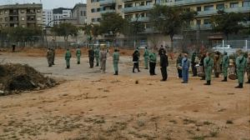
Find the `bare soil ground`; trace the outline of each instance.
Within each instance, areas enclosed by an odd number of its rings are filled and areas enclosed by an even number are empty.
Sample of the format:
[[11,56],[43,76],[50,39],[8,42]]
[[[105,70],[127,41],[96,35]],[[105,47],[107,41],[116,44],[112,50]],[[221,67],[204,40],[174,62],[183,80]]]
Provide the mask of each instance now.
[[80,65],[76,65],[76,59],[72,57],[70,70],[65,70],[65,63],[61,53],[59,51],[55,63],[57,64],[51,68],[47,67],[46,58],[42,56],[45,54],[45,50],[25,50],[27,51],[14,53],[0,52],[0,62],[5,63],[15,63],[28,64],[40,72],[59,80],[62,84],[50,89],[25,92],[20,94],[0,97],[0,140],[25,140],[29,139],[40,140],[127,140],[224,140],[250,140],[250,85],[245,85],[244,89],[234,89],[238,82],[230,80],[228,83],[221,83],[221,78],[217,79],[213,78],[212,85],[208,87],[203,85],[204,81],[200,81],[198,77],[191,77],[189,84],[181,84],[181,80],[176,77],[175,67],[172,63],[168,70],[169,74],[169,78],[167,82],[161,82],[159,67],[156,68],[157,76],[149,76],[148,71],[143,69],[140,73],[131,73],[132,66],[130,57],[125,55],[127,51],[121,57],[120,72],[120,76],[113,76],[112,60],[109,55],[107,66],[107,73],[103,74],[99,71],[99,68],[89,69],[88,61],[86,55],[83,56]]

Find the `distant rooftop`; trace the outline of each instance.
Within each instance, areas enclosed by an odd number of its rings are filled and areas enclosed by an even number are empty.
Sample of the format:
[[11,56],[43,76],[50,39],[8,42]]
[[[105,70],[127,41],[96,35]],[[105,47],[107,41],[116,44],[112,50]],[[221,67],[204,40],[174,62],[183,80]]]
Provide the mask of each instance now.
[[25,8],[29,7],[36,8],[42,8],[43,5],[39,3],[30,3],[20,4],[16,3],[16,4],[2,5],[0,5],[0,9],[8,9],[21,8]]

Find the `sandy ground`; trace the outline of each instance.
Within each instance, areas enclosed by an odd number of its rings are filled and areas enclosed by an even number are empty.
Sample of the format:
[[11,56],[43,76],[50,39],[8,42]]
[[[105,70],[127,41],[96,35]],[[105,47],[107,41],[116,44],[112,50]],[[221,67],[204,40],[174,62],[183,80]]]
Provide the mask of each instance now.
[[[149,76],[148,71],[143,69],[140,73],[131,73],[132,65],[130,56],[121,56],[120,72],[120,76],[113,76],[112,60],[109,55],[107,66],[107,73],[103,74],[99,71],[99,67],[90,70],[86,56],[83,56],[80,65],[76,65],[76,58],[71,59],[71,69],[66,71],[64,59],[59,54],[55,61],[56,65],[51,68],[47,67],[46,59],[42,57],[43,53],[39,52],[13,53],[0,53],[0,62],[5,63],[17,63],[28,64],[44,74],[55,78],[63,82],[59,85],[51,89],[36,91],[25,92],[20,94],[0,97],[0,140],[29,140],[104,140],[205,140],[250,140],[250,85],[245,85],[244,89],[234,89],[238,82],[230,80],[228,83],[221,83],[221,78],[212,80],[212,86],[203,86],[204,81],[200,81],[198,77],[191,77],[189,84],[181,84],[181,80],[176,78],[176,74],[174,64],[169,67],[169,78],[167,82],[161,82],[159,67],[156,68],[157,76]],[[137,80],[139,84],[135,84]]]

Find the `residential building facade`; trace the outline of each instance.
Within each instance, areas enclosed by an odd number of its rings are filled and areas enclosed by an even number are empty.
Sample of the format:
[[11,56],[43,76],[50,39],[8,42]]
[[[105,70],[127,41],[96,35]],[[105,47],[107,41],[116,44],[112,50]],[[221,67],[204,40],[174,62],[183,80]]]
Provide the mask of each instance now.
[[63,8],[62,7],[54,9],[53,10],[53,16],[54,22],[53,20],[55,26],[57,23],[57,25],[65,21],[62,19],[68,18],[72,17],[71,16],[72,9],[67,8]]
[[38,4],[32,3],[34,4],[20,4],[8,5],[4,5],[0,6],[0,25],[2,28],[5,27],[15,27],[19,26],[23,27],[27,27],[42,26],[43,24],[43,18],[42,13],[43,15],[42,8],[42,4]]
[[54,19],[53,10],[43,10],[43,22],[44,28],[49,25],[53,27],[54,23],[53,24]]

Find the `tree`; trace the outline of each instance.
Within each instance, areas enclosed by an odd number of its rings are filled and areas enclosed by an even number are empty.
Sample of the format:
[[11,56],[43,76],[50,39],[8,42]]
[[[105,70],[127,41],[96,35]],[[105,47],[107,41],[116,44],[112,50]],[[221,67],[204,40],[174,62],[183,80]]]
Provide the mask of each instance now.
[[171,47],[173,43],[173,38],[175,34],[176,34],[180,31],[182,26],[187,25],[189,25],[189,22],[193,20],[195,17],[197,13],[193,11],[188,11],[179,7],[173,6],[159,5],[155,5],[153,9],[149,11],[149,14],[150,22],[152,25],[152,27],[161,33],[165,35],[169,35],[171,40]]
[[54,25],[54,27],[52,27],[51,31],[53,32],[58,36],[63,36],[66,43],[68,41],[68,37],[71,36],[77,36],[78,34],[78,28],[70,23],[62,23],[58,25]]
[[122,32],[125,36],[130,37],[134,39],[133,41],[137,42],[137,36],[146,30],[145,29],[144,23],[136,20],[137,21],[130,21],[130,19],[127,19],[127,21],[126,19],[123,27]]
[[93,23],[89,24],[85,24],[83,28],[81,29],[84,30],[84,34],[87,35],[88,42],[89,41],[93,40],[92,39],[93,36],[95,41],[97,40],[95,39],[99,36],[97,35],[100,35],[100,26],[96,24],[91,24]]
[[244,15],[241,13],[233,13],[235,12],[228,13],[224,12],[226,11],[220,10],[217,13],[219,14],[217,15],[212,16],[211,20],[212,28],[215,32],[222,32],[226,37],[228,39],[229,34],[235,33],[236,35],[243,27],[243,25],[239,23],[243,21],[244,21]]
[[100,25],[100,33],[103,34],[104,34],[111,37],[116,37],[117,34],[122,32],[123,27],[125,23],[125,19],[121,18],[123,17],[121,16],[117,13],[105,13],[104,15],[103,13],[101,18]]

